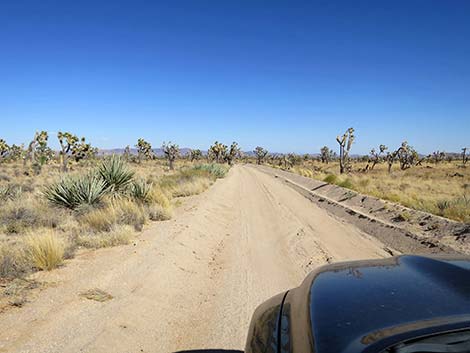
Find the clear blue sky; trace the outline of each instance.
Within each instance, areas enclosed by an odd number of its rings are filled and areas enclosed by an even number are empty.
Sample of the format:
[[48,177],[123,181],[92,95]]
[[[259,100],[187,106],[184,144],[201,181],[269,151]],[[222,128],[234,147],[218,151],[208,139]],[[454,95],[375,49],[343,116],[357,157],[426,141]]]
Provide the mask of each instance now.
[[356,129],[355,153],[365,153],[380,143],[396,146],[405,139],[424,154],[433,150],[458,151],[470,142],[470,1],[395,0],[351,1],[266,1],[247,0],[95,1],[2,0],[0,6],[0,136],[11,143],[27,142],[38,128],[53,133],[64,129],[85,137],[103,149],[135,144],[138,137],[144,137],[157,147],[166,139],[187,147],[205,148],[216,139],[228,143],[236,139],[245,151],[259,145],[278,152],[316,153],[325,143],[336,150],[335,136],[350,126]]

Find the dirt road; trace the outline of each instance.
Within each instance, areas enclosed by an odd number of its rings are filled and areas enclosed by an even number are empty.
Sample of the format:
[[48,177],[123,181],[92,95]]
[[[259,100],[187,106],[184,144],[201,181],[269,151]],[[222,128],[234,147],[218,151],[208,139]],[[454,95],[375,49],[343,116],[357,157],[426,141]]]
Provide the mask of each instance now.
[[[72,260],[64,267],[50,273],[38,273],[38,279],[49,283],[48,288],[40,292],[35,299],[23,307],[6,312],[0,316],[0,352],[167,352],[202,349],[243,349],[250,317],[256,306],[270,297],[284,290],[298,285],[309,271],[319,265],[338,260],[388,257],[381,243],[340,220],[336,219],[278,180],[249,166],[235,166],[225,179],[220,180],[203,194],[185,201],[173,220],[155,224],[148,228],[133,245],[85,253]],[[103,303],[83,298],[80,293],[97,287],[112,295],[113,299]]]

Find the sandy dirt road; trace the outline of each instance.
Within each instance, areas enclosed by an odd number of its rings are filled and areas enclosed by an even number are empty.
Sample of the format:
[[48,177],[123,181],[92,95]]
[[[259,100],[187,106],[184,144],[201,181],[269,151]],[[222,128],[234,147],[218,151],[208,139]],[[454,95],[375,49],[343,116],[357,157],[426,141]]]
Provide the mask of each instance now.
[[[235,166],[225,179],[219,180],[205,193],[184,201],[173,220],[158,223],[149,227],[133,245],[84,253],[78,256],[61,269],[47,273],[36,274],[38,279],[51,284],[24,307],[7,311],[0,316],[0,352],[170,352],[203,349],[243,349],[252,312],[261,302],[278,293],[299,284],[308,272],[317,266],[333,261],[384,257],[388,256],[381,243],[340,220],[336,219],[278,180],[249,166]],[[111,294],[114,298],[105,302],[98,302],[82,298],[79,293],[96,287]]]

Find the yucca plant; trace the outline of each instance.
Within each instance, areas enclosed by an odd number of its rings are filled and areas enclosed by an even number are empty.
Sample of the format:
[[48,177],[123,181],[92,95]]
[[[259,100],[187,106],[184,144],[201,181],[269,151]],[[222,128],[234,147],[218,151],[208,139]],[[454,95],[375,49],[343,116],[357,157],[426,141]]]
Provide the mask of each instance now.
[[65,177],[58,182],[52,184],[46,187],[43,192],[44,196],[53,204],[71,209],[75,209],[83,205],[95,205],[101,201],[107,190],[105,182],[99,175],[92,173],[81,176],[69,176]]
[[98,169],[99,174],[103,180],[108,191],[115,195],[124,194],[127,190],[133,180],[134,175],[134,171],[128,168],[127,163],[117,155],[113,155],[108,159],[102,162]]
[[150,201],[151,197],[152,184],[148,183],[144,180],[142,179],[138,179],[140,180],[133,181],[130,186],[129,191],[131,197],[135,200],[146,203]]

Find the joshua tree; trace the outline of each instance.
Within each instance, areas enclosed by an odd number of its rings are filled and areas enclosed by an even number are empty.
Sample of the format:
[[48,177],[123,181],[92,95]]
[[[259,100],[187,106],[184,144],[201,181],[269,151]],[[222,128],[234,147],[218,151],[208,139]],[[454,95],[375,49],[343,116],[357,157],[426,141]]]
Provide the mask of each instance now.
[[407,169],[414,165],[418,160],[419,156],[415,149],[409,145],[407,141],[404,141],[400,147],[397,151],[395,151],[397,157],[400,163],[400,169],[403,170]]
[[140,164],[143,159],[150,159],[152,156],[152,149],[151,144],[146,141],[142,138],[139,138],[137,144],[134,146],[137,148],[138,152],[138,159]]
[[444,161],[446,157],[446,152],[436,151],[432,153],[432,157],[434,161],[435,164],[439,164],[437,163]]
[[84,159],[89,159],[95,157],[98,152],[98,148],[92,147],[90,143],[86,143],[85,138],[86,137],[82,137],[80,141],[80,143],[75,143],[73,147],[72,148],[72,155],[75,159],[76,163],[77,162]]
[[39,174],[43,165],[53,158],[55,154],[54,151],[47,146],[48,136],[47,131],[42,131],[40,132],[36,132],[33,140],[29,143],[28,148],[25,152],[23,149],[23,145],[19,146],[13,145],[11,149],[10,153],[13,159],[24,158],[23,162],[25,169],[29,160],[36,174]]
[[38,135],[37,140],[36,151],[35,153],[37,158],[37,162],[40,164],[39,170],[40,172],[41,167],[55,157],[55,154],[53,150],[47,145],[48,141],[48,135],[46,131],[41,131]]
[[351,166],[350,162],[349,153],[355,138],[354,133],[354,128],[349,128],[343,135],[342,137],[338,136],[336,139],[340,147],[340,155],[339,159],[340,163],[340,173],[348,172],[351,170]]
[[370,155],[368,159],[368,163],[365,169],[369,169],[369,163],[372,163],[371,167],[370,165],[370,170],[373,170],[376,164],[381,162],[381,155],[386,151],[388,147],[382,144],[379,146],[379,150],[378,152],[374,149],[373,148],[370,152]]
[[262,164],[262,163],[264,159],[268,154],[268,151],[262,147],[258,146],[253,151],[257,159],[257,163],[258,165]]
[[168,161],[170,170],[174,170],[174,162],[179,155],[180,155],[179,146],[176,144],[172,144],[171,142],[165,143],[167,142],[163,142],[162,147],[165,157]]
[[326,146],[323,146],[320,150],[320,154],[321,162],[324,163],[328,164],[331,159],[332,159],[334,152]]
[[227,146],[217,141],[215,141],[213,145],[209,148],[208,154],[210,159],[214,160],[218,163],[219,163],[223,162],[226,156],[227,152]]
[[62,161],[62,171],[67,172],[68,170],[68,159],[71,153],[73,148],[78,141],[78,137],[68,132],[62,132],[58,131],[58,137],[61,148],[60,154]]
[[462,162],[464,166],[467,163],[468,159],[467,154],[466,156],[467,148],[465,147],[463,148],[462,149]]
[[292,167],[292,166],[301,164],[302,158],[294,153],[289,153],[287,157],[289,161],[290,166]]
[[24,150],[23,145],[18,145],[14,144],[9,148],[8,157],[10,159],[16,161],[24,157]]
[[190,150],[190,161],[192,162],[196,160],[197,161],[201,159],[202,157],[202,153],[200,149]]
[[0,140],[0,160],[2,160],[6,157],[10,150],[10,146],[7,144],[5,140],[1,139]]
[[225,157],[226,162],[227,161],[229,165],[232,165],[233,161],[234,160],[240,156],[240,149],[237,143],[235,142],[234,141],[231,145],[229,150]]

